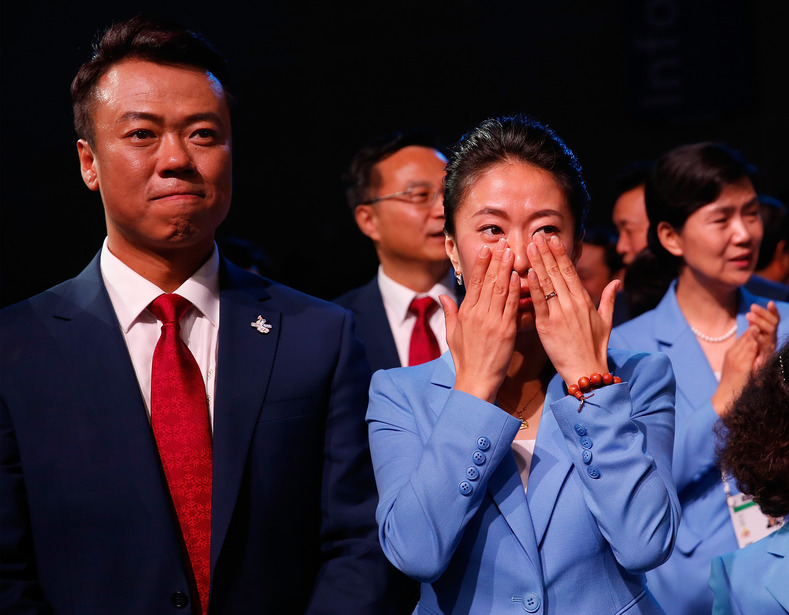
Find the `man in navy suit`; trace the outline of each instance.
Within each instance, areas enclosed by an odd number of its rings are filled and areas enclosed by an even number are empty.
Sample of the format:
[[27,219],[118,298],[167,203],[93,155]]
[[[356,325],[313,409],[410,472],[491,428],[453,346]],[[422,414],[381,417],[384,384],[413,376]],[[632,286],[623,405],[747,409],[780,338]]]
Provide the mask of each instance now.
[[[0,326],[0,606],[3,613],[139,614],[362,613],[384,613],[385,562],[378,546],[374,520],[375,494],[364,421],[369,373],[349,312],[242,270],[222,258],[213,242],[216,229],[228,212],[231,195],[231,129],[224,61],[202,38],[170,22],[137,18],[113,25],[104,35],[93,58],[81,67],[72,87],[82,177],[89,189],[102,193],[108,235],[99,254],[79,276],[3,311]],[[209,529],[210,591],[203,591],[185,543],[181,513],[162,466],[164,448],[151,426],[151,391],[164,374],[150,366],[161,330],[151,301],[173,292],[192,303],[180,322],[181,337],[199,368],[192,383],[205,384],[211,456]]]
[[360,230],[373,241],[380,264],[377,275],[368,283],[337,298],[336,302],[354,312],[357,325],[357,334],[363,343],[373,371],[410,364],[410,342],[417,316],[409,308],[413,298],[430,297],[436,302],[429,315],[429,325],[438,343],[438,352],[447,351],[444,317],[438,299],[439,295],[458,296],[444,245],[443,177],[446,158],[438,148],[436,139],[426,131],[412,130],[381,136],[356,153],[345,175],[348,202]]

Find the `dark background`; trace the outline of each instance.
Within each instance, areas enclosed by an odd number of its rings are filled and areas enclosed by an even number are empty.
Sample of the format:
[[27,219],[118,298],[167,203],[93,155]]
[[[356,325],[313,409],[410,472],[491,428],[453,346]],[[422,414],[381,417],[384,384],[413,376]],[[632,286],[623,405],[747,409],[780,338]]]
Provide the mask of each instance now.
[[551,125],[575,151],[585,169],[593,203],[592,222],[609,222],[615,173],[628,162],[652,158],[677,144],[709,139],[723,141],[739,149],[764,172],[760,189],[786,200],[788,192],[786,3],[773,0],[602,0],[595,2],[565,0],[374,2],[193,2],[2,3],[2,207],[0,219],[0,306],[19,300],[78,273],[98,250],[105,234],[99,197],[85,188],[79,175],[68,88],[79,65],[88,58],[95,33],[113,21],[153,8],[202,32],[228,57],[238,80],[239,106],[234,125],[235,179],[233,208],[219,232],[248,239],[266,248],[279,281],[328,299],[367,280],[377,268],[372,245],[359,233],[344,202],[341,174],[355,150],[380,133],[413,125],[434,128],[448,145],[485,117],[527,111]]

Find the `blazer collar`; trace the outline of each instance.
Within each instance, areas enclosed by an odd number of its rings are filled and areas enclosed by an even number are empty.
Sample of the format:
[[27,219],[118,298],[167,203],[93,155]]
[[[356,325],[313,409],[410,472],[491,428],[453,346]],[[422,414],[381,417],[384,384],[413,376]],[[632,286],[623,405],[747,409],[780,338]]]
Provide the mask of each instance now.
[[[700,407],[709,401],[709,392],[718,386],[718,382],[700,345],[678,304],[676,294],[677,281],[675,279],[654,311],[654,334],[660,349],[670,358],[675,372],[681,374],[692,374],[694,386],[677,386],[677,395],[685,398],[691,408]],[[744,314],[749,308],[741,293],[737,321],[739,335],[748,327]]]
[[541,544],[561,489],[573,465],[566,453],[566,445],[558,423],[551,409],[551,404],[566,396],[560,376],[555,376],[550,382],[547,390],[529,475],[527,498],[531,512],[537,543]]
[[777,601],[785,610],[789,611],[789,584],[786,583],[789,578],[789,524],[786,524],[779,530],[769,537],[767,545],[767,551],[780,559],[772,566],[764,576],[764,587]]
[[[560,377],[554,377],[549,384],[529,475],[528,498],[524,491],[514,456],[511,452],[504,457],[488,482],[488,490],[516,536],[526,551],[540,577],[542,573],[537,547],[542,541],[562,486],[572,468],[571,462],[564,453],[565,446],[559,426],[550,409],[552,402],[565,396]],[[451,389],[455,380],[454,365],[449,351],[433,362],[431,384]],[[441,408],[437,406],[430,406],[437,415]]]
[[169,494],[160,465],[157,449],[135,373],[114,311],[100,274],[98,255],[80,275],[48,292],[57,297],[46,324],[59,344],[72,372],[74,385],[84,389],[85,410],[93,415],[99,434],[96,446],[104,446],[114,458],[125,460],[126,476],[149,513],[146,521],[152,532],[157,532],[169,553],[178,553],[180,548],[171,515]]
[[[213,443],[214,454],[212,508],[212,566],[216,562],[229,526],[238,496],[252,438],[265,399],[281,329],[282,313],[269,303],[271,296],[267,289],[271,283],[263,278],[245,272],[223,258],[220,269],[220,317]],[[254,325],[259,323],[272,326],[259,328]]]

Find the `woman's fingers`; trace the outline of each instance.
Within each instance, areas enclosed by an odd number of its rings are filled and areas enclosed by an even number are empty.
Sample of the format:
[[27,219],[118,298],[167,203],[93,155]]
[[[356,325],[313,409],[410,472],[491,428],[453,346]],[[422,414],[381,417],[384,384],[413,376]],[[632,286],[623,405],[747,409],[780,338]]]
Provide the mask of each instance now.
[[613,280],[605,287],[602,293],[598,312],[604,322],[609,327],[611,327],[615,305],[616,295],[622,283],[618,280]]
[[476,304],[481,294],[489,264],[492,257],[492,252],[487,246],[483,246],[478,253],[473,265],[471,273],[467,278],[466,283],[466,292],[463,303],[472,306]]
[[439,299],[444,313],[447,339],[451,339],[454,333],[455,328],[457,324],[458,314],[458,308],[456,303],[451,298],[446,295],[440,295]]

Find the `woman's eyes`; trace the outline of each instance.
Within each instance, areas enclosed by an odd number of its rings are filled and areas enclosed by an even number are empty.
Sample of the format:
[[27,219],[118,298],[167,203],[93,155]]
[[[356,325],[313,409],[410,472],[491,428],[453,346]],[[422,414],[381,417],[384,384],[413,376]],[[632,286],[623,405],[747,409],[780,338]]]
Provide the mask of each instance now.
[[[505,234],[504,230],[497,225],[485,225],[480,230],[480,232],[490,235],[496,235],[496,236]],[[538,228],[532,232],[531,236],[534,237],[537,233],[542,232],[546,235],[551,235],[559,233],[558,227],[551,225],[546,225]]]

